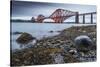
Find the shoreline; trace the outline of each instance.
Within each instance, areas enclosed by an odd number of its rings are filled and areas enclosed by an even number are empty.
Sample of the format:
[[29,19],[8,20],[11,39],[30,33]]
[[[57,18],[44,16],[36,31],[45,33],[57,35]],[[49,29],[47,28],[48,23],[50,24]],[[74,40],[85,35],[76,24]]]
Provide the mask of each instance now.
[[[95,50],[96,44],[96,25],[91,25],[87,26],[73,26],[69,28],[65,29],[62,31],[61,32],[61,33],[55,36],[44,38],[40,40],[38,40],[36,44],[34,46],[20,50],[16,51],[10,54],[12,55],[11,58],[11,64],[12,62],[11,66],[29,65],[37,65],[52,64],[56,64],[57,62],[55,62],[55,58],[54,58],[57,53],[57,56],[55,57],[59,57],[63,58],[59,60],[62,60],[58,62],[60,63],[65,63],[80,62],[87,62],[96,61],[96,48]],[[95,46],[94,49],[89,51],[85,53],[86,52],[77,51],[76,50],[74,41],[75,37],[79,36],[80,35],[85,35],[89,36],[92,40]],[[70,51],[74,50],[73,51],[73,52]],[[84,57],[83,55],[84,53]],[[75,52],[76,51],[76,54]],[[74,52],[74,55],[73,53]],[[81,55],[78,55],[79,54]]]
[[[73,22],[65,22],[61,23],[49,22],[43,22],[42,25],[44,23],[50,24],[48,23],[53,24],[51,23],[56,24],[84,24],[81,22],[77,23]],[[28,21],[11,21],[11,23],[35,23],[42,24],[41,23],[36,22]],[[91,24],[90,22],[86,22],[85,24]],[[92,23],[92,24],[96,24],[96,22]]]

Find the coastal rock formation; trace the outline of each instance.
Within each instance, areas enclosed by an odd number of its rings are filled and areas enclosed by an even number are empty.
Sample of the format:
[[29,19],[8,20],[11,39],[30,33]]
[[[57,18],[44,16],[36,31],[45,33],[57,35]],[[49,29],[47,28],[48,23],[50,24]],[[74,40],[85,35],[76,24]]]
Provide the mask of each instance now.
[[[34,46],[20,50],[18,50],[14,52],[12,52],[11,66],[15,66],[30,65],[36,65],[53,64],[67,63],[84,62],[91,62],[96,61],[96,27],[95,25],[92,25],[88,26],[74,26],[70,28],[65,29],[58,35],[50,37],[44,38],[40,40],[37,41],[37,42]],[[27,34],[23,35],[25,36],[21,36],[21,40],[24,40],[21,42],[22,44],[23,42],[24,41],[28,42],[30,41],[27,41],[28,38],[28,40],[34,39],[31,35]],[[89,48],[92,44],[93,41],[93,46],[90,48],[93,48],[86,51],[76,50],[79,49],[75,46],[81,47],[80,46],[83,48],[87,48],[87,47]],[[81,44],[84,44],[83,41],[84,43],[84,39],[85,37],[85,45],[87,46],[81,46]],[[77,40],[80,40],[82,41],[78,41],[78,45],[77,43]],[[27,40],[25,40],[22,38],[24,38]],[[20,37],[19,40],[20,42]],[[84,35],[86,36],[83,36]]]
[[84,51],[88,51],[92,48],[90,47],[93,46],[93,42],[92,41],[89,37],[85,35],[81,35],[81,36],[76,37],[74,41],[75,43],[76,49],[79,50]]
[[16,42],[20,44],[21,48],[23,45],[26,45],[31,42],[33,42],[33,40],[37,39],[30,34],[25,32],[23,33],[17,38]]

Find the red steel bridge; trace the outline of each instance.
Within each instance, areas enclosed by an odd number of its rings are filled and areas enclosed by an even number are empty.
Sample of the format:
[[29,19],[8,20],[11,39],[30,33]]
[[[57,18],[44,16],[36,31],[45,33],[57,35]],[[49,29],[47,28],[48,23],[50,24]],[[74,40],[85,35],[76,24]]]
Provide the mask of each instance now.
[[[97,13],[96,12],[86,13],[80,14],[77,12],[75,12],[67,10],[62,9],[58,9],[56,10],[48,17],[42,16],[44,15],[38,15],[37,19],[36,20],[37,23],[43,23],[43,20],[50,18],[48,19],[53,19],[55,21],[52,23],[62,23],[69,18],[73,16],[75,16],[75,23],[79,23],[79,16],[83,16],[83,24],[85,24],[85,17],[86,15],[90,15],[90,23],[93,24],[93,15]],[[32,17],[32,20],[34,20],[34,17]]]

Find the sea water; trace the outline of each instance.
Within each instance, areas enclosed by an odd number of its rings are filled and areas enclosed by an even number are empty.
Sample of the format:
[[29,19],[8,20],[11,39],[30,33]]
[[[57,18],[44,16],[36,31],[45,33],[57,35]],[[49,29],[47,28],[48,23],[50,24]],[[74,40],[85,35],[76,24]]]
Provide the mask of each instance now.
[[[21,23],[17,22],[19,23],[15,22],[13,23],[12,21],[11,26],[11,33],[16,32],[26,32],[32,35],[32,36],[37,38],[38,39],[42,39],[44,37],[48,37],[58,35],[60,32],[57,31],[61,31],[72,26],[80,26],[83,24],[64,24],[50,23],[31,23],[27,22],[25,23],[19,22]],[[10,46],[11,44],[11,47],[12,50],[16,49],[20,49],[20,45],[16,42],[16,39],[22,34],[16,34],[18,35],[11,34],[11,40],[10,38],[11,42]],[[90,24],[85,24],[88,25]],[[54,32],[49,32],[52,31]]]

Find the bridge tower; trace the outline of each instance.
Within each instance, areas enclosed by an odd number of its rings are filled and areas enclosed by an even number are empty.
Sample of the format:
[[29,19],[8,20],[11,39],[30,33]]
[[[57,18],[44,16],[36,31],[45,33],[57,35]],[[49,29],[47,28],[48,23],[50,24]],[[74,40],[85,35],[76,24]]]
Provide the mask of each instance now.
[[35,18],[33,16],[31,19],[32,22],[35,22]]
[[37,20],[38,23],[42,23],[45,18],[46,17],[42,15],[38,15]]
[[49,17],[55,21],[55,23],[63,23],[63,21],[73,16],[75,16],[75,23],[78,23],[79,21],[79,19],[78,12],[75,12],[67,10],[62,9],[58,9],[52,13]]

